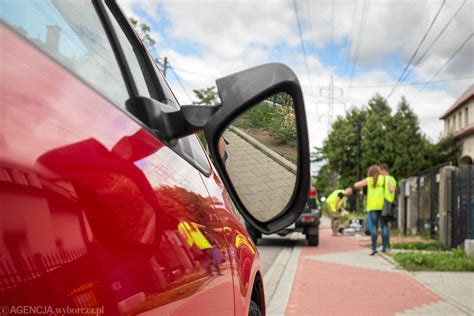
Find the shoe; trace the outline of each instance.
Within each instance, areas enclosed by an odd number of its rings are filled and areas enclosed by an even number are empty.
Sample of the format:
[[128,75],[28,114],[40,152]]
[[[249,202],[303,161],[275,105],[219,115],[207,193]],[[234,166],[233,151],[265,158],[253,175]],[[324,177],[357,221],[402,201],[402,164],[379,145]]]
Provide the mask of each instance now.
[[373,250],[375,251],[371,251],[373,252],[369,255],[372,256],[373,256],[379,252],[377,250]]

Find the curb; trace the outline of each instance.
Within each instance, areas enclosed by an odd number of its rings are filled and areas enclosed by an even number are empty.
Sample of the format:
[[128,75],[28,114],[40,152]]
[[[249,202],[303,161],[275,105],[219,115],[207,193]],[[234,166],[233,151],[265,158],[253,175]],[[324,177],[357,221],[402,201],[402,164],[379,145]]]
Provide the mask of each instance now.
[[[287,305],[292,291],[292,286],[298,266],[301,250],[301,246],[296,245],[289,249],[283,249],[265,276],[270,278],[265,281],[265,283],[270,283],[265,290],[271,291],[271,295],[265,294],[269,302],[266,307],[267,315],[270,316],[282,316],[285,314]],[[290,239],[294,240],[299,237],[294,232]]]

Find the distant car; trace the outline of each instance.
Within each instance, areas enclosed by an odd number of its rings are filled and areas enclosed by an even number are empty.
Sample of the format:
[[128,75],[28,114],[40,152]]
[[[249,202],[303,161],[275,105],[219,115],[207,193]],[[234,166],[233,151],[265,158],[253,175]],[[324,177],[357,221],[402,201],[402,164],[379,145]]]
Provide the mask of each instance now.
[[[285,236],[291,233],[296,232],[300,232],[305,234],[309,246],[319,246],[319,227],[320,223],[321,213],[316,201],[316,195],[317,195],[315,187],[311,187],[308,200],[303,212],[295,222],[289,226],[277,232],[277,234],[281,236]],[[262,234],[254,228],[250,224],[246,222],[246,227],[248,232],[255,244],[257,245],[258,239],[262,238]]]

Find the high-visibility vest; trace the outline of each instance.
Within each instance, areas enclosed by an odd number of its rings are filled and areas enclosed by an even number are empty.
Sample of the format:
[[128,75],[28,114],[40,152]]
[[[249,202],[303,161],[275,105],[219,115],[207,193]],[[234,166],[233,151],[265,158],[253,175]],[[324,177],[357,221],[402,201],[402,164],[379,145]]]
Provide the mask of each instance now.
[[379,175],[376,183],[374,187],[373,177],[367,177],[367,207],[366,207],[368,212],[376,210],[382,210],[384,205],[384,175]]
[[194,243],[200,250],[212,248],[212,246],[206,238],[202,233],[199,228],[195,223],[191,222],[191,224],[185,221],[183,221],[178,225],[178,229],[182,234],[186,236],[186,239],[185,237],[187,244],[191,247]]
[[396,188],[396,185],[397,183],[394,177],[393,177],[389,175],[385,176],[385,199],[389,202],[393,202],[395,198],[395,192],[390,192],[388,185],[389,182],[391,182],[393,187]]
[[339,193],[341,193],[345,195],[345,191],[343,190],[335,190],[329,195],[326,201],[327,204],[329,205],[332,212],[336,212],[343,204],[343,199],[345,198],[340,199],[338,205],[336,205],[336,200],[338,197]]

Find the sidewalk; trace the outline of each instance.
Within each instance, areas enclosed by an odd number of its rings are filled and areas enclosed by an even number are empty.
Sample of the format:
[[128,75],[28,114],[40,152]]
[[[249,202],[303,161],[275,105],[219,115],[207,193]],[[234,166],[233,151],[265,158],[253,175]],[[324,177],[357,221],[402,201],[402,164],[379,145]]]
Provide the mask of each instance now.
[[[382,256],[369,256],[370,250],[354,237],[347,236],[333,237],[326,219],[321,228],[320,247],[300,247],[298,262],[295,260],[294,278],[286,278],[287,286],[291,290],[290,296],[279,300],[288,302],[285,311],[285,315],[431,315],[474,315],[474,273],[455,273],[427,272],[409,273],[396,267]],[[269,310],[269,315],[283,314]]]

